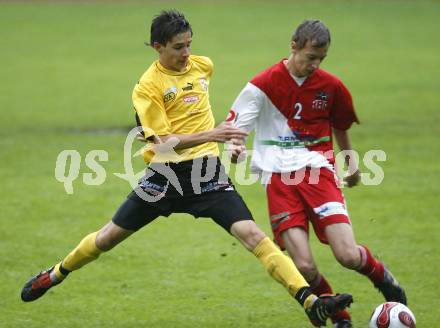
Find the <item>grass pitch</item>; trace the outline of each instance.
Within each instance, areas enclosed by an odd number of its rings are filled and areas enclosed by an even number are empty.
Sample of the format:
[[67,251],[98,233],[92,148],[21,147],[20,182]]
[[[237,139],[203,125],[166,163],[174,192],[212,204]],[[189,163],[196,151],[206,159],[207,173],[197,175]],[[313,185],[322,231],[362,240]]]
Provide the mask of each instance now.
[[[193,53],[210,56],[216,65],[211,87],[211,100],[218,122],[223,119],[238,92],[253,75],[287,55],[291,32],[303,19],[314,17],[325,21],[332,31],[332,45],[323,67],[340,76],[352,92],[362,125],[352,128],[353,145],[362,154],[371,149],[383,149],[388,161],[381,163],[386,179],[378,186],[361,186],[345,192],[358,242],[367,244],[392,270],[406,288],[410,306],[417,318],[419,327],[439,327],[438,274],[436,268],[440,255],[437,239],[440,231],[438,204],[440,167],[438,163],[439,145],[436,134],[440,120],[438,40],[440,5],[437,1],[334,1],[227,2],[105,3],[40,2],[0,3],[1,76],[0,111],[0,226],[0,327],[309,327],[304,313],[282,288],[274,283],[255,259],[208,219],[195,220],[184,214],[158,220],[92,264],[71,275],[65,282],[34,303],[24,305],[19,298],[20,288],[30,276],[60,260],[86,233],[97,230],[110,218],[129,190],[129,185],[112,174],[124,171],[123,156],[124,131],[133,124],[131,91],[138,78],[156,57],[155,53],[144,45],[152,16],[162,9],[176,8],[185,12],[194,27]],[[353,293],[355,300],[351,311],[355,327],[366,327],[370,313],[383,300],[366,279],[339,266],[329,251],[312,237],[317,263],[336,291]],[[68,196],[54,175],[56,157],[64,149],[76,149],[82,157],[79,177],[73,182],[74,194]],[[104,149],[109,155],[108,162],[101,162],[107,173],[106,182],[98,186],[86,186],[81,175],[92,172],[84,163],[85,154],[94,149]],[[260,186],[238,186],[261,227],[270,233],[264,196]]]

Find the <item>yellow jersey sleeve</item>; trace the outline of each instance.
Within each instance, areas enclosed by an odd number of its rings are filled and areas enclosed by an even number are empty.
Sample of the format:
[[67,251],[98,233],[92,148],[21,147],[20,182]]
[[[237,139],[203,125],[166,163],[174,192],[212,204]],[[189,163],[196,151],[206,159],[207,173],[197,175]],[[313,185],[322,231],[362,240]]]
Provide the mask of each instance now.
[[162,98],[157,90],[153,87],[143,84],[140,81],[134,88],[132,97],[135,110],[137,113],[145,134],[145,138],[148,138],[154,135],[167,135],[171,133],[171,125],[167,117]]

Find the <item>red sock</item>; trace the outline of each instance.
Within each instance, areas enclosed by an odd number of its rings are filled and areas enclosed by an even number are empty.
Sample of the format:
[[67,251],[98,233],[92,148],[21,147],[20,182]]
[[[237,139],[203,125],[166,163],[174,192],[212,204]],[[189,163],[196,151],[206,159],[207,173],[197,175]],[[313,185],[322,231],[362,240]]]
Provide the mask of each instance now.
[[[309,283],[313,293],[318,296],[324,294],[333,294],[332,288],[324,276],[319,273],[313,281]],[[341,320],[351,320],[350,314],[345,310],[342,310],[337,313],[331,317],[332,322],[335,323]]]
[[358,246],[360,252],[361,258],[361,265],[356,271],[368,277],[374,284],[378,284],[383,282],[384,276],[384,266],[381,262],[374,258],[369,250],[366,246]]
[[332,294],[333,292],[331,287],[325,277],[318,273],[314,280],[313,281],[309,283],[313,293],[318,296],[322,294]]

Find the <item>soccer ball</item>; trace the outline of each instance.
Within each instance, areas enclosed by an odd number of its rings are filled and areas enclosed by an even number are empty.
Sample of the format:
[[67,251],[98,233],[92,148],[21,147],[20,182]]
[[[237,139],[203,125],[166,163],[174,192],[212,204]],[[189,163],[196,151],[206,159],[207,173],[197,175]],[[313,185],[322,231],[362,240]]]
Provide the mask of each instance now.
[[416,328],[416,321],[415,317],[411,311],[408,307],[400,303],[394,302],[387,302],[378,306],[374,311],[370,319],[369,328]]

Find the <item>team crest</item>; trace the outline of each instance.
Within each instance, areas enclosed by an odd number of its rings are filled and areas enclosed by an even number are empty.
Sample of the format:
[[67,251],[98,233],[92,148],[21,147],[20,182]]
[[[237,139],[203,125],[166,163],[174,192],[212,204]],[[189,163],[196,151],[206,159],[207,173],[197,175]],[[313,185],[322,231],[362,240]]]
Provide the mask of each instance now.
[[209,84],[207,80],[203,78],[202,77],[199,81],[202,89],[205,91],[208,91]]
[[327,108],[328,102],[328,98],[329,98],[328,94],[324,91],[319,91],[316,95],[314,100],[312,103],[312,108],[315,110],[324,110]]
[[164,103],[166,103],[175,99],[176,97],[177,92],[177,88],[174,86],[170,88],[166,90],[165,90],[163,98]]

